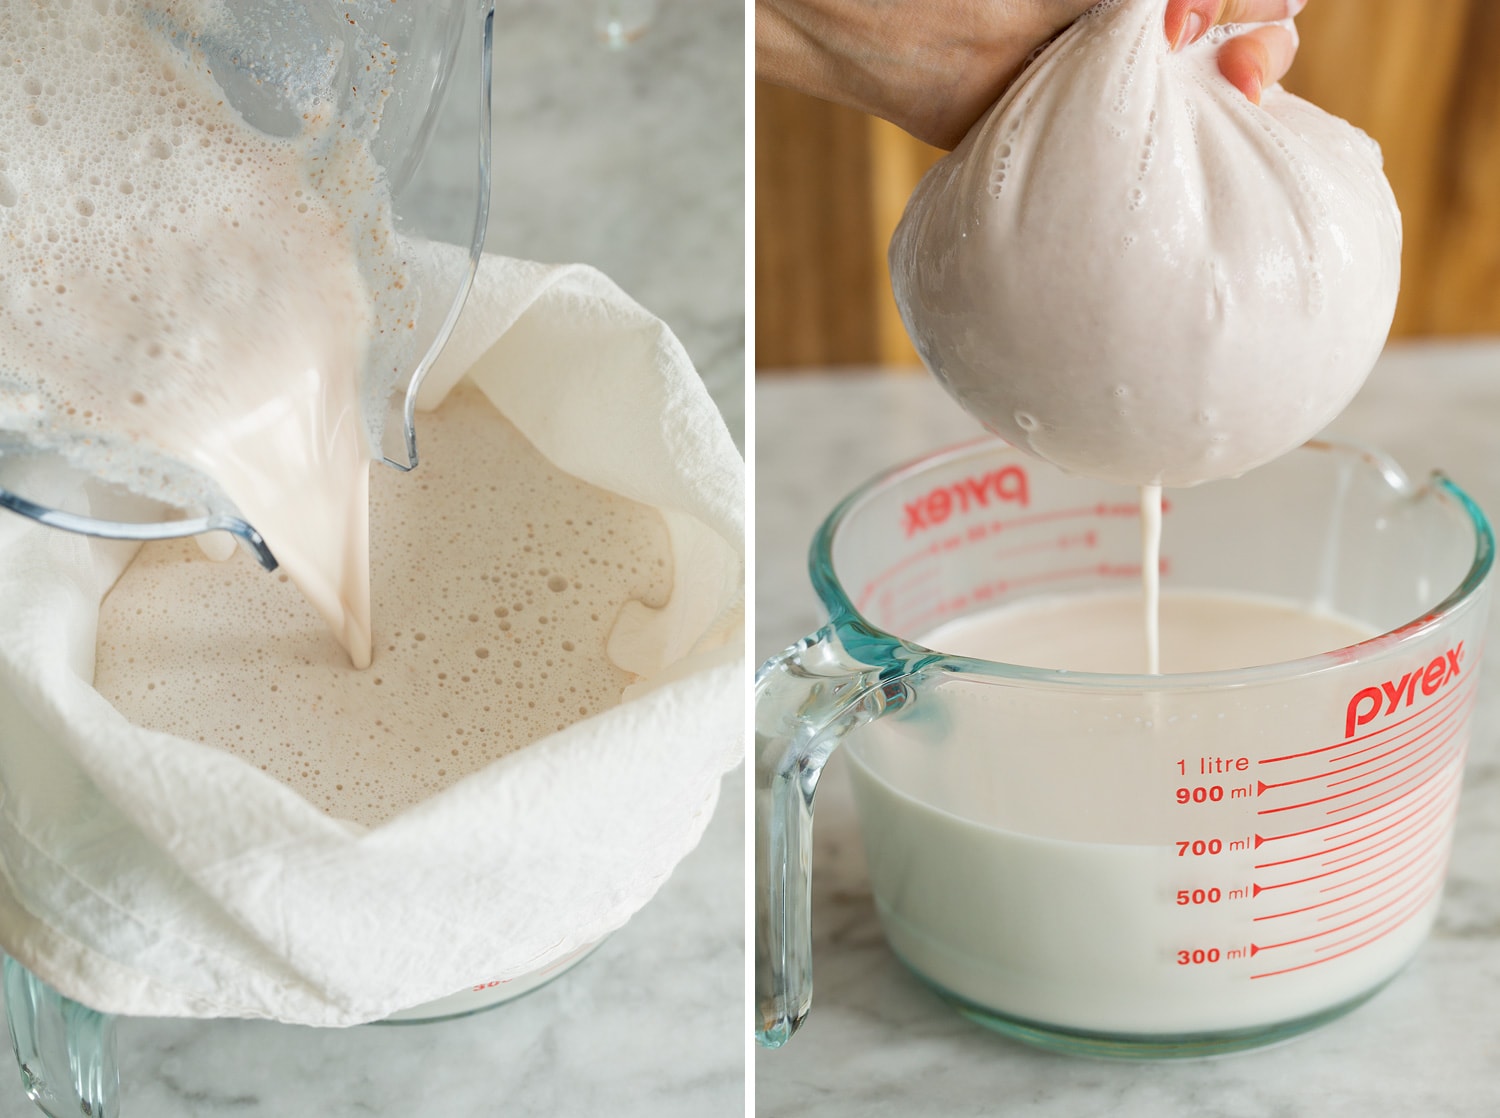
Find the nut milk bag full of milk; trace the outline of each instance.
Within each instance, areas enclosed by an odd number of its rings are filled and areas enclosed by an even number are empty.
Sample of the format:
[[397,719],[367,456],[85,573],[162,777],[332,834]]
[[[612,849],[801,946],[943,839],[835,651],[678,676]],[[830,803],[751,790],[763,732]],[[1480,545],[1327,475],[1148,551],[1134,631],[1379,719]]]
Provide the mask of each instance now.
[[1104,0],[1046,46],[957,149],[930,170],[912,197],[889,250],[894,291],[909,332],[930,371],[967,410],[998,435],[1072,473],[1135,485],[1183,486],[1240,474],[1306,441],[1341,411],[1366,378],[1388,334],[1399,283],[1400,217],[1374,142],[1356,128],[1273,85],[1255,106],[1219,73],[1215,54],[1235,27],[1220,27],[1182,52],[1170,52],[1163,30],[1165,0]]

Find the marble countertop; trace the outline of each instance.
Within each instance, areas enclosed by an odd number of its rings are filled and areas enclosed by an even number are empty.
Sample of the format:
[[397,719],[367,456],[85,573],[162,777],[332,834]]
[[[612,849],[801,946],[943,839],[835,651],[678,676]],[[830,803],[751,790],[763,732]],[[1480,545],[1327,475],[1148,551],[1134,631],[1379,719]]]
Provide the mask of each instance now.
[[[744,6],[742,0],[659,0],[655,17],[643,37],[622,51],[605,50],[595,37],[591,12],[608,0],[571,0],[553,5],[500,0],[496,20],[493,187],[487,249],[546,262],[585,262],[599,268],[676,332],[722,410],[737,444],[743,449],[745,316]],[[616,0],[624,10],[650,9],[648,0]]]
[[[949,1009],[897,963],[885,945],[874,911],[845,768],[836,753],[819,785],[813,855],[814,1001],[807,1023],[786,1048],[756,1053],[756,1110],[764,1118],[791,1118],[817,1110],[819,1118],[975,1118],[1000,1114],[1022,1118],[1193,1118],[1489,1116],[1500,1110],[1500,750],[1500,619],[1492,610],[1488,660],[1484,665],[1447,889],[1434,933],[1414,962],[1376,997],[1347,1016],[1281,1046],[1212,1059],[1132,1063],[1066,1057],[1033,1049],[988,1032]],[[760,375],[756,393],[756,656],[769,656],[821,624],[823,617],[808,581],[804,559],[812,532],[838,498],[879,470],[976,434],[973,422],[925,375],[837,375],[783,378]],[[1493,515],[1500,514],[1500,342],[1482,344],[1395,346],[1330,433],[1385,449],[1415,478],[1439,466]]]
[[[384,1118],[464,1118],[481,1115],[697,1118],[742,1113],[744,1092],[743,769],[725,778],[720,806],[703,840],[648,906],[575,970],[511,1005],[466,1019],[424,1026],[316,1030],[240,1021],[125,1020],[119,1035],[125,1118],[287,1118],[355,1114]],[[496,21],[494,202],[487,248],[522,258],[593,263],[674,328],[696,363],[738,442],[744,439],[743,4],[738,0],[662,0],[651,30],[625,51],[607,51],[594,35],[591,3],[533,4],[501,0]],[[9,1057],[0,1068],[0,1118],[36,1116]],[[465,166],[470,142],[466,135],[438,134],[433,156]]]

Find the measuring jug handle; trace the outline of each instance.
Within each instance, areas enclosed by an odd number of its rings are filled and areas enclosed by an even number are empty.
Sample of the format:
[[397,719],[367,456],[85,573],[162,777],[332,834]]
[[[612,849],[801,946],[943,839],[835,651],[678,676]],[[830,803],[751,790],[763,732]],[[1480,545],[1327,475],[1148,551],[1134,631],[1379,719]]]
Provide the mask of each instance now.
[[801,1025],[811,1002],[811,877],[813,798],[824,764],[848,731],[885,711],[892,688],[904,694],[900,668],[878,669],[857,661],[845,648],[831,624],[766,662],[757,672],[755,692],[755,748],[756,998],[754,1027],[757,1043],[769,1048],[781,1047]]
[[87,1115],[91,1118],[119,1118],[119,1076],[116,1056],[115,1017],[97,1012],[65,997],[7,955],[4,959],[4,1006],[25,1092],[42,1112],[54,1118]]

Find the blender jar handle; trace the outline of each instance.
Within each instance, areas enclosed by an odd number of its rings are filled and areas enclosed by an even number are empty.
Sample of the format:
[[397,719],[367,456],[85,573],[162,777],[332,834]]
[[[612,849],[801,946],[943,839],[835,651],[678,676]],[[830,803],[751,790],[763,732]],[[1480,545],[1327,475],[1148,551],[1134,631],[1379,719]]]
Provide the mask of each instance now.
[[813,799],[823,766],[849,730],[879,716],[907,695],[903,669],[893,665],[882,670],[858,661],[846,650],[832,624],[767,661],[757,672],[755,692],[755,858],[756,888],[755,1033],[757,1042],[772,1049],[785,1043],[803,1022],[811,1003],[811,875]]
[[26,1093],[43,1113],[58,1118],[86,1115],[90,1118],[119,1118],[119,1080],[115,1040],[115,1017],[97,1012],[60,994],[9,956],[4,957],[4,1001],[12,1041]]

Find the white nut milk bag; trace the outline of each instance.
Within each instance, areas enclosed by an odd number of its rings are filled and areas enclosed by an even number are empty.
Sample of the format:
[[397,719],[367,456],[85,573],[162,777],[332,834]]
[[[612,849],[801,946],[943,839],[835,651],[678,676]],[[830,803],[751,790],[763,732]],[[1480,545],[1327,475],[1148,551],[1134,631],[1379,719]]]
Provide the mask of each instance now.
[[[507,478],[471,467],[459,479],[482,503],[413,545],[389,576],[431,582],[434,617],[449,628],[476,633],[457,668],[425,660],[440,631],[394,633],[377,600],[375,665],[359,673],[290,585],[282,614],[264,613],[267,634],[290,609],[301,610],[309,649],[302,691],[242,672],[251,694],[214,699],[216,655],[272,639],[242,622],[227,633],[215,617],[244,615],[244,576],[263,594],[277,582],[240,555],[238,572],[200,556],[190,542],[143,548],[61,533],[16,516],[0,515],[0,947],[67,996],[102,1011],[134,1015],[262,1017],[315,1026],[372,1021],[473,987],[536,974],[616,930],[653,895],[704,831],[725,773],[743,754],[743,465],[697,375],[671,332],[596,272],[486,257],[454,336],[423,387],[422,408],[457,398],[500,413],[566,481],[627,499],[655,519],[664,556],[651,564],[662,593],[599,613],[610,657],[634,681],[586,714],[546,661],[584,655],[556,632],[545,655],[506,652],[512,624],[545,633],[569,587],[609,557],[602,526],[579,525],[577,554],[556,543],[531,560],[527,522],[562,513],[546,508],[486,517],[485,494],[506,488]],[[543,734],[419,792],[408,806],[361,820],[300,793],[284,769],[317,768],[315,729],[298,730],[296,711],[269,729],[294,700],[319,717],[340,702],[354,723],[360,699],[400,686],[423,696],[484,685],[498,697],[463,728],[434,706],[429,726],[370,722],[371,734],[395,729],[441,774],[459,734],[500,736],[520,706],[559,703]],[[175,692],[207,717],[223,706],[272,760],[262,768],[225,742],[131,720],[101,692],[110,626],[116,642],[135,640],[132,663],[115,664],[153,696]],[[131,628],[136,611],[101,613],[101,599],[139,571],[186,564],[211,587],[179,609],[187,653],[164,627],[154,649]],[[497,530],[516,537],[535,599],[493,574],[494,600],[449,602],[441,565],[446,539]],[[384,480],[432,506],[422,468]],[[88,512],[88,490],[48,493],[62,506]],[[395,645],[402,644],[408,677],[397,676]]]
[[1363,132],[1273,85],[1255,106],[1219,73],[1215,54],[1234,27],[1219,28],[1183,51],[1171,53],[1163,29],[1165,0],[1105,0],[1078,20],[1039,54],[958,148],[931,169],[914,193],[889,250],[894,291],[908,330],[929,370],[970,413],[1005,439],[1072,473],[1131,484],[1189,485],[1243,473],[1312,437],[1345,406],[1366,378],[1388,334],[1399,284],[1400,217],[1375,144]]

